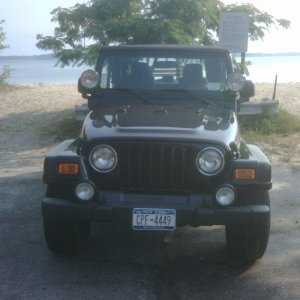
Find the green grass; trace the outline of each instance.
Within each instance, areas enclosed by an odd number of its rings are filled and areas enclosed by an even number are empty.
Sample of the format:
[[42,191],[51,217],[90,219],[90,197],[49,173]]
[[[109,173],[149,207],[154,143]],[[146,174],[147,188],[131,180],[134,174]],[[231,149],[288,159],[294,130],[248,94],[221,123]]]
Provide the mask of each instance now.
[[265,114],[253,116],[239,116],[239,122],[240,126],[242,135],[244,139],[251,143],[258,141],[271,141],[277,136],[286,136],[300,131],[300,118],[280,108],[277,114]]

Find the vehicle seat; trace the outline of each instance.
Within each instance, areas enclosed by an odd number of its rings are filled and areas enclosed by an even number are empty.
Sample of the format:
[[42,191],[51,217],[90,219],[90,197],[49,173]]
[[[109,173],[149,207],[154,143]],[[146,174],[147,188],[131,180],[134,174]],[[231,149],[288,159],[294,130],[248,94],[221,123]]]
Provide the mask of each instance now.
[[196,89],[203,89],[207,88],[207,81],[203,76],[203,72],[201,64],[186,64],[184,68],[183,69],[182,77],[180,82],[181,88]]
[[147,63],[135,62],[132,66],[131,70],[131,74],[129,76],[129,88],[136,89],[152,89],[154,84],[154,80],[152,76],[150,68]]

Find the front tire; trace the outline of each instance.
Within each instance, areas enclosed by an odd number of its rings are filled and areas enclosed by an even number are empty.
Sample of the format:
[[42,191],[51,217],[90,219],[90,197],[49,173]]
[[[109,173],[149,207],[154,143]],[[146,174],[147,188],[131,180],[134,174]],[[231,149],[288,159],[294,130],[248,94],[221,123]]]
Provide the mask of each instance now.
[[79,253],[89,236],[91,222],[87,221],[69,220],[49,219],[45,218],[44,221],[44,233],[47,244],[49,249],[53,252],[58,255],[73,255]]
[[[227,247],[230,254],[236,257],[246,260],[250,261],[254,261],[262,257],[267,247],[270,231],[270,211],[267,215],[262,218],[257,222],[246,226],[226,226],[226,235]],[[240,197],[239,201],[244,203],[248,205],[253,205],[257,204],[264,205],[270,207],[269,195],[268,191],[252,191]]]

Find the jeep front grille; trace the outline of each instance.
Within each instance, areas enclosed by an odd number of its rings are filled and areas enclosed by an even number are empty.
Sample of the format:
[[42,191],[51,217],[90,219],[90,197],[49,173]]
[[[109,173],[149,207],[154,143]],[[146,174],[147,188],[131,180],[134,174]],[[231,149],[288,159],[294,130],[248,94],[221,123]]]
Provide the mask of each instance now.
[[112,142],[107,143],[114,148],[118,154],[118,165],[110,174],[100,174],[92,171],[94,180],[100,189],[110,189],[134,192],[150,192],[154,193],[161,192],[195,192],[206,189],[211,185],[207,178],[199,173],[195,163],[197,155],[202,148],[192,145],[184,145],[168,143],[164,144],[160,143],[147,142],[143,143],[131,142]]
[[126,147],[122,147],[120,154],[120,166],[121,184],[123,189],[125,189],[163,191],[183,191],[190,190],[191,181],[189,179],[193,168],[192,159],[195,155],[193,149],[180,146],[153,144],[145,145],[135,144],[134,146],[130,145]]

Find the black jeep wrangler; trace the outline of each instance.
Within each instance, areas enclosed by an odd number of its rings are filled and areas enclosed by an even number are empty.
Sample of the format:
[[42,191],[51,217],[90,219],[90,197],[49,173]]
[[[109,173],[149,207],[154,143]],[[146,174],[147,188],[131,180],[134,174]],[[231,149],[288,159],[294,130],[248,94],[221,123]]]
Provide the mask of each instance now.
[[245,260],[253,260],[263,257],[268,241],[270,228],[270,208],[268,191],[271,187],[271,167],[267,158],[257,146],[246,144],[240,136],[237,118],[239,97],[253,97],[254,85],[235,72],[228,50],[212,47],[161,45],[144,45],[140,46],[116,46],[101,48],[95,70],[86,70],[78,81],[78,90],[88,101],[89,112],[84,122],[79,137],[74,140],[66,140],[45,158],[43,179],[47,186],[46,195],[42,202],[42,209],[45,237],[49,248],[56,254],[72,254],[79,251],[88,237],[92,221],[120,223],[135,230],[165,230],[174,231],[179,226],[225,225],[228,251],[232,254]]

